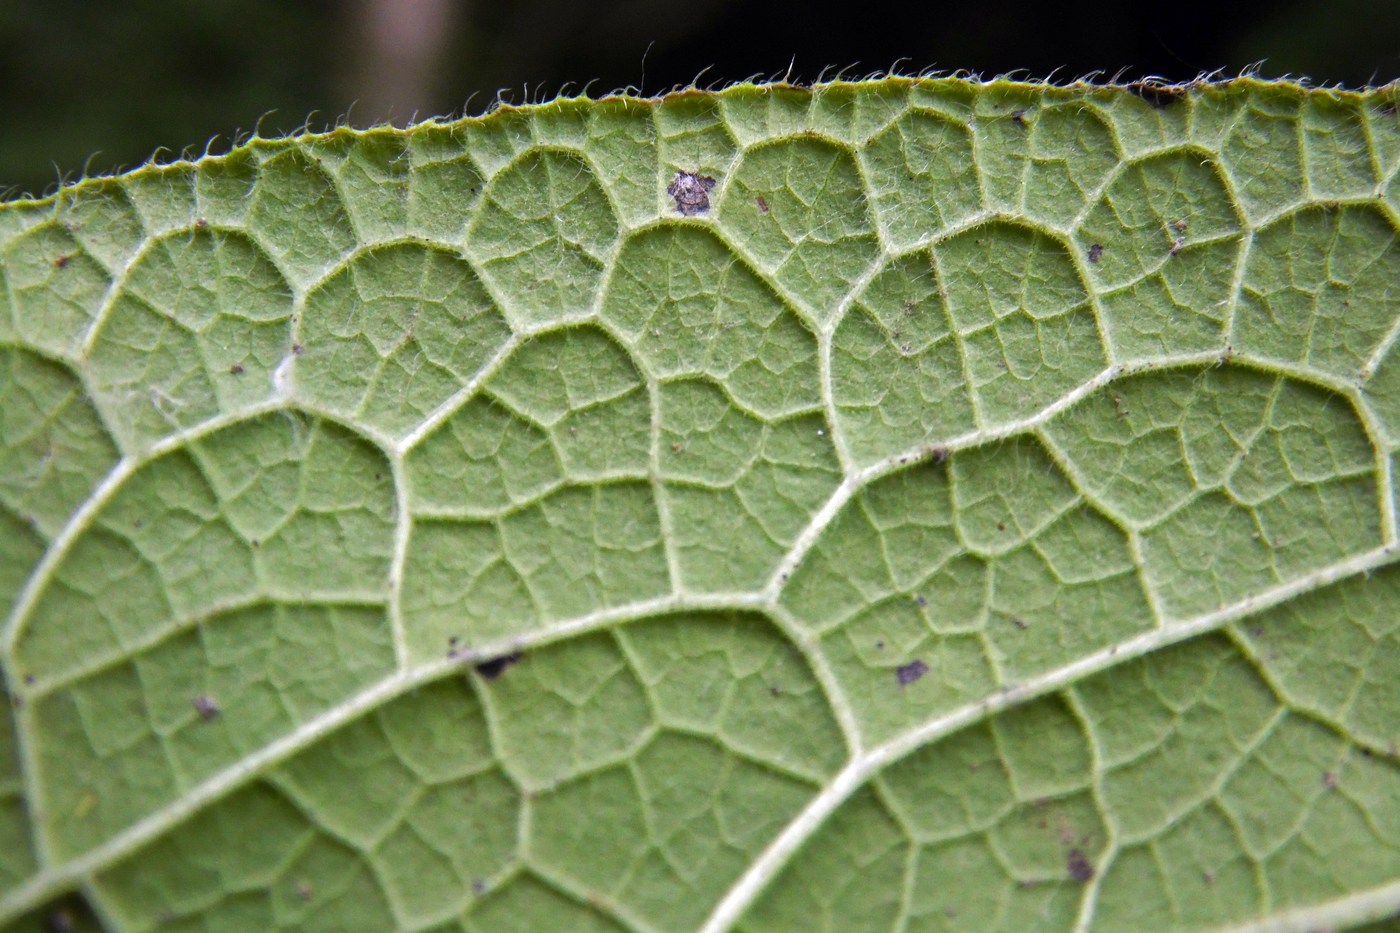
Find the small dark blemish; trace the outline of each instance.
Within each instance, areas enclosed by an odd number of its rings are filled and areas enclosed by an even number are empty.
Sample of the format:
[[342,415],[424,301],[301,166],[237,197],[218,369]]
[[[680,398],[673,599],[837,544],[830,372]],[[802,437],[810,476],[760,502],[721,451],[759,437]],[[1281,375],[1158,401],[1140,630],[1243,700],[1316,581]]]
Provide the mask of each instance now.
[[70,262],[72,258],[72,254],[65,254],[59,256],[53,263],[55,268],[62,269],[66,267]]
[[1083,852],[1077,848],[1071,848],[1068,852],[1066,858],[1066,865],[1071,879],[1078,883],[1086,883],[1094,878],[1095,871],[1093,866]]
[[235,363],[230,366],[229,371],[231,375],[241,375],[244,371],[243,364]]
[[883,650],[885,646],[884,641],[878,641],[874,644],[877,650]]
[[216,701],[204,693],[193,698],[192,704],[203,722],[209,722],[217,718],[221,711]]
[[770,686],[770,693],[775,697],[780,695],[782,690],[777,686]]
[[935,445],[929,449],[929,455],[931,462],[936,465],[944,463],[949,458],[949,452],[947,448],[941,445]]
[[764,214],[769,213],[770,208],[765,198],[761,194],[755,198],[755,203],[759,211]]
[[1025,128],[1027,124],[1025,118],[1026,114],[1026,110],[1022,109],[1016,109],[1011,112],[1010,116],[1013,122],[1017,124],[1020,128]]
[[298,343],[294,343],[292,346],[292,351],[293,355],[298,356],[302,355],[304,348],[302,344]]
[[1336,790],[1338,783],[1336,776],[1333,772],[1328,771],[1323,773],[1322,780],[1324,787],[1330,790]]
[[1094,264],[1098,263],[1105,249],[1101,244],[1095,243],[1090,246],[1088,253],[1088,261]]
[[476,879],[472,881],[472,890],[474,894],[478,896],[482,895],[486,892],[487,888],[485,881],[481,879]]
[[50,912],[45,919],[45,929],[50,933],[72,933],[76,928],[75,921],[72,913],[67,908],[59,908]]
[[1182,88],[1149,81],[1139,81],[1131,83],[1127,86],[1129,90],[1157,109],[1165,109],[1182,98],[1185,93]]
[[35,683],[35,679],[34,675],[30,674],[25,674],[23,678],[25,685],[32,685]]
[[1006,529],[1006,523],[999,521],[997,524],[998,531],[1004,532]]
[[896,672],[898,683],[901,687],[914,683],[923,677],[930,670],[925,662],[916,659],[907,664],[896,668]]
[[200,217],[195,220],[194,226],[198,229],[205,229],[208,225],[208,220],[202,217]]
[[521,654],[518,650],[513,652],[483,661],[475,665],[475,670],[486,680],[491,681],[499,677],[507,668],[521,659]]
[[299,898],[304,901],[308,901],[312,898],[314,891],[313,887],[309,881],[303,879],[297,882],[295,888],[296,893]]
[[710,208],[709,193],[716,185],[714,177],[679,170],[665,192],[675,200],[676,211],[684,216],[694,216],[708,212]]
[[1185,247],[1186,241],[1184,237],[1176,237],[1169,248],[1169,257],[1174,257]]
[[1172,227],[1179,233],[1185,234],[1188,228],[1188,220],[1184,219],[1178,219],[1172,223]]
[[921,594],[915,594],[914,601],[916,605],[922,608],[927,605],[927,601],[925,597]]
[[1015,627],[1019,630],[1026,630],[1029,626],[1027,622],[1022,618],[1013,615],[1010,620]]
[[1208,870],[1202,871],[1202,879],[1206,885],[1213,885],[1215,881],[1215,873]]
[[672,443],[671,447],[672,453],[680,453],[685,449],[681,443]]
[[789,578],[789,574],[785,572],[780,574],[779,581],[782,584],[786,584]]

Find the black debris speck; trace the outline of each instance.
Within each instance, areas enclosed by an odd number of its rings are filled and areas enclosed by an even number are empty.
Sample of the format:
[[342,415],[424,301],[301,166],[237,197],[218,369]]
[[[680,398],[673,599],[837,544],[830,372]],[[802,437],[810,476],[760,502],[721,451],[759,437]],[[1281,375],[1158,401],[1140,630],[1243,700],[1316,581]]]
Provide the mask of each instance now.
[[929,455],[931,462],[936,465],[944,463],[949,458],[949,452],[947,448],[941,445],[935,445],[929,449]]
[[208,695],[202,694],[193,698],[192,704],[202,720],[206,722],[212,721],[220,715],[220,708],[215,700]]
[[667,190],[667,194],[674,199],[677,212],[684,216],[694,216],[708,212],[710,208],[709,193],[717,182],[713,177],[679,170]]
[[917,606],[922,608],[927,606],[927,599],[921,594],[915,594],[914,601]]
[[1088,261],[1091,263],[1098,263],[1105,249],[1101,244],[1095,243],[1090,246],[1088,253]]
[[896,668],[897,679],[900,686],[906,686],[919,680],[930,670],[925,662],[917,659],[909,663]]
[[507,668],[521,659],[521,654],[518,650],[513,652],[483,661],[475,665],[476,671],[486,680],[493,680],[500,676]]
[[1072,880],[1078,883],[1086,883],[1094,878],[1095,869],[1081,849],[1071,848],[1066,855],[1066,866]]

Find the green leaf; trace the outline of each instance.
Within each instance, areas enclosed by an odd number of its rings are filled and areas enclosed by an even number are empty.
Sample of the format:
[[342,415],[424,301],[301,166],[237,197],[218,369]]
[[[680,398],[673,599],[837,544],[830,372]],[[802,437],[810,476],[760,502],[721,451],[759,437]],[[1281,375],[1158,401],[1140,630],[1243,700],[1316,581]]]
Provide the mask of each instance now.
[[44,200],[0,204],[0,601],[9,608],[0,659],[12,711],[0,724],[0,916],[14,928],[428,930],[1297,930],[1388,922],[1400,908],[1400,599],[1394,468],[1400,438],[1400,119],[1393,89],[1351,93],[1248,80],[1165,89],[897,79],[556,102],[450,123],[252,141],[227,155],[85,181]]

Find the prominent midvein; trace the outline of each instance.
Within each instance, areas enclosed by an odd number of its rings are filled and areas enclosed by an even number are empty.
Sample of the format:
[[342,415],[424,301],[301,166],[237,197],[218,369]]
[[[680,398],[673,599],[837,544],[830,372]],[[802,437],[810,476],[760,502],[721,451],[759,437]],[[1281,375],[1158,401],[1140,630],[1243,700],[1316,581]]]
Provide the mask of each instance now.
[[[974,702],[968,703],[907,731],[853,758],[832,781],[789,823],[723,897],[702,928],[702,933],[729,931],[794,854],[853,793],[884,768],[916,750],[1002,710],[1025,703],[1110,668],[1218,628],[1235,619],[1275,606],[1303,593],[1359,573],[1366,573],[1395,561],[1395,547],[1387,546],[1367,551],[1325,569],[1249,596],[1235,603],[1187,620],[1165,622],[1161,627],[1101,649],[1071,663],[1049,671]],[[1262,933],[1270,927],[1249,927]],[[1400,882],[1394,895],[1400,900]]]
[[30,910],[57,894],[128,856],[251,779],[342,726],[414,688],[470,666],[473,662],[516,650],[534,648],[630,620],[679,611],[699,609],[730,610],[764,608],[767,604],[763,597],[745,593],[669,596],[590,613],[523,635],[501,639],[455,657],[435,658],[397,671],[206,779],[160,810],[149,814],[102,844],[70,860],[43,870],[0,899],[0,922]]

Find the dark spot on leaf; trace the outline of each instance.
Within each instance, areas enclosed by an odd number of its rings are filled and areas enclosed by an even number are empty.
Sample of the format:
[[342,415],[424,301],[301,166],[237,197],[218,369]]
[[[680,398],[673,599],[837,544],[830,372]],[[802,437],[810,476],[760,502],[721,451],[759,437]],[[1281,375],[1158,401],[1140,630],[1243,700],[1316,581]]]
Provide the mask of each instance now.
[[997,524],[998,531],[1006,531],[1006,526],[1005,522],[999,521]]
[[708,212],[710,208],[709,191],[713,189],[716,183],[713,177],[683,171],[678,171],[667,190],[667,194],[674,199],[677,212],[684,216],[694,216]]
[[927,601],[925,597],[921,594],[915,594],[914,601],[916,605],[920,607],[924,607],[927,605]]
[[949,458],[949,452],[947,448],[941,445],[935,445],[929,449],[929,455],[931,462],[936,465],[944,463]]
[[765,214],[769,213],[770,208],[765,198],[761,194],[755,198],[756,205],[761,213]]
[[485,893],[487,889],[485,881],[481,879],[474,879],[472,882],[472,889],[473,893],[479,896]]
[[1186,241],[1184,237],[1176,237],[1169,248],[1169,257],[1174,257],[1185,247]]
[[1215,881],[1215,874],[1211,871],[1207,870],[1202,872],[1202,878],[1205,884],[1209,885],[1213,885]]
[[1335,790],[1338,785],[1336,775],[1332,772],[1324,772],[1322,779],[1324,787],[1330,790]]
[[295,888],[296,893],[299,898],[304,901],[308,901],[312,898],[314,891],[312,884],[308,881],[304,879],[297,881]]
[[1026,630],[1028,627],[1028,623],[1022,618],[1013,615],[1010,620],[1015,627],[1020,630]]
[[195,224],[196,229],[203,229],[208,226],[208,222],[206,218],[201,217],[196,219]]
[[498,678],[508,667],[521,660],[521,654],[518,650],[513,652],[483,661],[475,665],[476,671],[485,679],[489,681]]
[[1177,219],[1172,223],[1172,227],[1179,233],[1185,233],[1188,228],[1188,221],[1185,219]]
[[1094,878],[1095,869],[1083,852],[1077,848],[1071,848],[1068,852],[1066,858],[1066,866],[1071,879],[1079,883],[1086,883]]
[[907,664],[896,668],[897,681],[901,687],[914,683],[923,677],[930,670],[925,662],[916,659]]
[[1026,128],[1026,110],[1022,109],[1017,109],[1012,111],[1010,115],[1013,122],[1022,128]]
[[292,353],[296,356],[300,356],[303,352],[304,348],[302,344],[298,343],[294,343],[292,346]]
[[1139,81],[1131,83],[1127,86],[1129,90],[1156,108],[1165,109],[1182,98],[1186,92],[1181,87],[1153,81]]
[[670,446],[673,453],[681,453],[684,449],[683,445],[679,443],[674,443]]
[[874,644],[877,650],[883,650],[885,646],[883,641],[878,641]]
[[244,372],[244,368],[240,363],[235,363],[230,366],[229,371],[231,375],[239,375]]
[[63,269],[68,265],[72,258],[72,254],[65,254],[60,256],[53,262],[56,269]]
[[1091,263],[1098,263],[1105,249],[1101,244],[1095,243],[1090,246],[1088,253],[1088,261]]
[[781,692],[780,688],[777,686],[771,686],[770,691],[773,696],[779,696]]
[[195,709],[203,721],[208,722],[217,718],[220,714],[220,708],[215,700],[204,693],[193,698],[192,703]]

